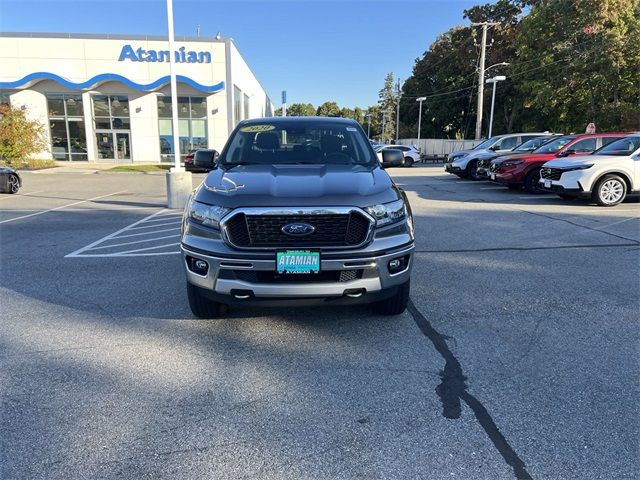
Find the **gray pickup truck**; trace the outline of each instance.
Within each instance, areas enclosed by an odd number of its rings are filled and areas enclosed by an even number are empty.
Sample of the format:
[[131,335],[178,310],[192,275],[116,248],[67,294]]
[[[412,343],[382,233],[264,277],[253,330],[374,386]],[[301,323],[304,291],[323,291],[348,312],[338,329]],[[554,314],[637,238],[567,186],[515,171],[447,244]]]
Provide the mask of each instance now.
[[360,125],[353,120],[317,117],[275,117],[239,122],[221,153],[212,156],[212,170],[190,198],[183,219],[181,245],[187,278],[187,292],[191,310],[197,317],[212,318],[225,315],[229,305],[248,302],[271,305],[372,303],[378,313],[392,315],[402,313],[408,303],[414,247],[414,230],[411,210],[406,196],[382,168],[403,165],[402,152],[390,150],[379,161]]

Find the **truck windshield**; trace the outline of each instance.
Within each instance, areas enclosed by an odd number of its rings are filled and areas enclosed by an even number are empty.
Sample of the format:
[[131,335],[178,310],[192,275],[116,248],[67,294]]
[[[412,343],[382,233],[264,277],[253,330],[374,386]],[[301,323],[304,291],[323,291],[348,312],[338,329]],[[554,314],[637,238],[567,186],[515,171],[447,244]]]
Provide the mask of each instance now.
[[266,118],[263,122],[246,125],[236,129],[221,156],[219,163],[223,166],[262,164],[327,164],[376,166],[379,164],[366,137],[360,128],[347,123],[326,121],[310,122],[302,122],[294,120],[270,122]]

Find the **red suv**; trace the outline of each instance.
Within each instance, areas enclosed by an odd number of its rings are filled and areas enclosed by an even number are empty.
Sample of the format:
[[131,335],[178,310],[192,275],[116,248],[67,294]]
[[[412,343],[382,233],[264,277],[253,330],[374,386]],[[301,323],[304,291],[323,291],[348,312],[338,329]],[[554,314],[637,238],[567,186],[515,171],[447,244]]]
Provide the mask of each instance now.
[[538,183],[540,179],[540,169],[544,163],[557,157],[565,157],[575,155],[586,155],[611,142],[628,135],[628,133],[603,133],[597,134],[565,135],[545,144],[531,153],[501,156],[491,162],[489,173],[491,180],[504,185],[511,189],[516,190],[520,189],[524,186],[529,193],[538,193]]

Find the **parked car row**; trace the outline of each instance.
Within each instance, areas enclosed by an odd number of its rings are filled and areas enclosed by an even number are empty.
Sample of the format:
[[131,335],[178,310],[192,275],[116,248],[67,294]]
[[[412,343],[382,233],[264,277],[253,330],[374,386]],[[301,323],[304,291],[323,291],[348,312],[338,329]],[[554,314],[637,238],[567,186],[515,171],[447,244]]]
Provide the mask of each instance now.
[[565,135],[546,133],[525,135],[539,135],[507,151],[502,149],[505,138],[519,138],[524,141],[525,134],[515,134],[492,137],[471,150],[455,152],[449,155],[445,170],[462,178],[477,179],[487,178],[512,190],[526,189],[530,193],[553,192],[564,198],[590,198],[599,205],[612,206],[622,202],[628,195],[640,195],[640,134],[612,133]]

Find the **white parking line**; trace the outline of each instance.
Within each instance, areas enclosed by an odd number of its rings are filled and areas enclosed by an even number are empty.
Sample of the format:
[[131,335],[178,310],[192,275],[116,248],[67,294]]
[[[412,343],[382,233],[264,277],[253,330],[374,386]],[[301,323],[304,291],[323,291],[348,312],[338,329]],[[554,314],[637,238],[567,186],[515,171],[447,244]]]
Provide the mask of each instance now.
[[57,207],[37,212],[30,214],[12,218],[6,220],[0,221],[0,224],[2,224],[35,216],[59,210],[73,206],[103,198],[112,196],[124,193],[124,191],[119,191],[109,194],[95,197],[80,201],[75,202]]
[[[148,251],[177,246],[180,242],[166,243],[154,246],[153,242],[170,239],[179,239],[180,223],[182,219],[182,212],[174,212],[166,209],[162,209],[117,231],[110,234],[65,256],[65,258],[86,257],[103,257],[172,255],[180,253],[178,249],[165,252],[150,252]],[[146,243],[151,245],[140,248],[103,253],[102,250]],[[117,243],[108,242],[132,237],[141,237],[135,240]],[[135,233],[128,232],[141,229],[154,229]],[[158,224],[157,219],[166,222]],[[171,231],[177,231],[173,234],[165,234]],[[150,221],[152,225],[144,225]],[[171,228],[161,228],[166,226]]]

